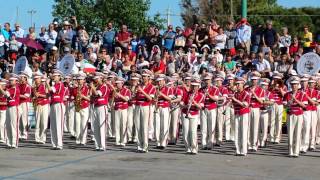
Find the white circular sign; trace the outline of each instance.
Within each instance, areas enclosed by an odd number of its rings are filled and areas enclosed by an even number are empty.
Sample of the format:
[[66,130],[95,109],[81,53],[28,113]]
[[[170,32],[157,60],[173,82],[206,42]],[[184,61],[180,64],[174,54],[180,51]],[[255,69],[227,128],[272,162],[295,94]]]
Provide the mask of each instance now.
[[317,74],[320,69],[320,57],[316,53],[310,52],[311,53],[307,53],[302,56],[301,57],[297,64],[297,70],[299,75],[307,74],[312,75]]

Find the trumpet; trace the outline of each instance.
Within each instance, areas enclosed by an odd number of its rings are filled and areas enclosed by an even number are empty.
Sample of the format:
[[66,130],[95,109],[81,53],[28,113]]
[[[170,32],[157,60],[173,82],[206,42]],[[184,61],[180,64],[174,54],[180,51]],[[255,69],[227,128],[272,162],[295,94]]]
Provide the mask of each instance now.
[[187,110],[185,118],[189,118],[189,113],[195,97],[195,94],[197,93],[193,92],[189,99],[187,106]]
[[35,95],[37,93],[39,86],[38,87],[35,83],[32,88],[33,89],[33,93],[34,97],[33,95],[32,102],[34,109],[36,109],[38,105],[37,101],[37,97]]
[[81,89],[80,85],[77,89],[77,94],[75,100],[75,108],[76,112],[80,112],[81,108],[81,101],[82,97],[81,96]]

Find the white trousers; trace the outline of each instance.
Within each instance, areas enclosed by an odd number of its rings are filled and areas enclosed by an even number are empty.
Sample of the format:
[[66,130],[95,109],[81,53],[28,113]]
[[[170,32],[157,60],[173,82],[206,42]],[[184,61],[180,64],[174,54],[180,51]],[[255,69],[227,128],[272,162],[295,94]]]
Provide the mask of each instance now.
[[303,120],[301,134],[301,142],[300,151],[306,152],[308,150],[310,143],[310,133],[311,117],[311,111],[304,111],[303,116]]
[[225,119],[226,117],[225,128],[225,136],[227,141],[232,140],[230,141],[234,141],[235,125],[235,121],[234,108],[229,105],[230,106],[226,106],[226,112]]
[[148,135],[150,117],[153,112],[150,107],[151,106],[136,106],[135,120],[135,124],[137,129],[137,138],[138,136],[137,146],[138,150],[147,151],[148,151],[148,139],[149,133]]
[[153,140],[155,137],[154,121],[154,115],[155,107],[154,105],[150,105],[150,116],[148,124],[148,138]]
[[259,128],[260,112],[260,108],[251,108],[250,114],[249,127],[249,131],[248,129],[249,135],[248,134],[249,142],[248,140],[249,149],[252,149],[257,150],[258,146],[258,136]]
[[67,131],[70,132],[71,136],[75,136],[76,132],[75,134],[75,107],[73,100],[72,102],[68,102],[68,103],[66,107],[66,113],[67,111],[66,115],[67,119],[65,120],[67,120],[66,124],[67,128]]
[[317,108],[317,117],[318,121],[317,123],[316,138],[316,144],[320,144],[320,105],[318,105]]
[[284,109],[283,105],[279,105],[275,103],[272,108],[270,120],[270,140],[271,142],[275,142],[279,143],[281,139],[282,121],[283,113]]
[[166,147],[169,130],[169,122],[170,124],[169,117],[170,119],[169,107],[165,108],[159,107],[157,113],[154,113],[154,119],[155,127],[154,125],[155,131],[155,137],[157,145],[157,146],[161,146]]
[[188,118],[185,117],[185,114],[182,115],[183,131],[183,137],[186,150],[186,152],[198,153],[197,133],[198,117],[198,115],[192,116],[190,114]]
[[113,108],[111,109],[109,109],[107,113],[107,137],[115,137],[115,123],[114,125],[115,118],[114,114],[115,112]]
[[20,118],[19,127],[19,138],[23,139],[27,139],[28,135],[28,128],[29,124],[28,119],[28,102],[24,102],[19,105],[20,116],[19,120]]
[[218,136],[217,138],[218,142],[216,143],[220,144],[222,143],[223,137],[224,128],[226,121],[226,115],[225,117],[226,111],[226,106],[222,106],[217,108],[217,120],[218,132]]
[[303,115],[295,116],[297,115],[289,115],[287,124],[288,130],[288,141],[289,155],[293,156],[298,156],[300,151],[301,136],[301,132],[303,120]]
[[177,141],[179,130],[179,124],[181,111],[180,108],[176,108],[175,110],[169,110],[171,111],[170,116],[170,121],[169,132],[169,136],[168,138],[170,142],[174,143],[178,142]]
[[119,109],[120,110],[115,110],[115,122],[114,120],[115,126],[115,131],[116,145],[122,145],[124,146],[127,142],[127,126],[128,114],[128,110],[126,109],[121,110]]
[[35,118],[36,122],[35,129],[35,141],[38,142],[45,143],[46,141],[46,132],[48,125],[49,112],[50,108],[49,104],[45,104],[47,105],[38,105],[35,110]]
[[200,115],[201,123],[201,143],[203,148],[209,147],[207,148],[213,148],[213,146],[215,138],[215,133],[217,114],[217,110],[216,108],[211,110],[206,109],[202,110]]
[[127,114],[128,118],[127,119],[127,141],[136,141],[136,131],[134,125],[134,119],[135,105],[132,105],[128,107]]
[[235,140],[236,154],[240,154],[245,155],[247,154],[248,136],[249,115],[249,113],[248,112],[247,114],[241,115],[242,116],[235,115]]
[[265,145],[267,138],[269,117],[270,114],[269,111],[265,110],[263,111],[261,111],[260,116],[260,123],[259,127],[260,125],[259,136],[259,142],[260,146],[265,146]]
[[310,135],[311,136],[310,139],[311,137],[310,144],[310,148],[314,149],[316,148],[315,144],[316,146],[316,137],[317,125],[318,121],[317,112],[315,111],[311,111],[310,116],[311,114],[311,120],[310,127],[311,125],[310,130],[311,130]]
[[86,144],[87,140],[87,133],[89,118],[89,107],[81,109],[79,112],[75,112],[75,130],[76,144]]
[[5,124],[6,122],[6,110],[0,110],[0,142],[3,143],[5,142],[6,138]]
[[12,107],[8,107],[6,113],[6,124],[5,124],[7,135],[7,145],[10,147],[18,147],[19,133],[19,128],[18,130],[19,124],[19,107],[17,106],[10,106]]
[[105,105],[100,106],[94,107],[94,113],[93,124],[94,130],[95,144],[95,148],[101,150],[105,150],[106,142],[106,133],[107,119],[106,115],[108,111],[107,110],[107,106]]
[[64,120],[64,116],[63,111],[64,113],[64,107],[63,103],[54,103],[56,104],[52,104],[50,110],[50,124],[51,138],[51,142],[54,148],[62,148],[63,146],[63,136]]

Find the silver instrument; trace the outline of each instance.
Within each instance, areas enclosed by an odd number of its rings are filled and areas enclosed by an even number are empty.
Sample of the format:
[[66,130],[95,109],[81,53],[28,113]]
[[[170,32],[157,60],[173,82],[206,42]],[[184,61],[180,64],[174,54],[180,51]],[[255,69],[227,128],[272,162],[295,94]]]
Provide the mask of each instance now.
[[320,56],[313,52],[309,52],[309,53],[304,54],[299,60],[297,64],[297,71],[299,75],[307,74],[312,75],[316,74],[320,69]]
[[197,93],[193,92],[189,99],[189,101],[187,105],[187,110],[185,118],[189,118],[189,113],[195,97],[195,94]]

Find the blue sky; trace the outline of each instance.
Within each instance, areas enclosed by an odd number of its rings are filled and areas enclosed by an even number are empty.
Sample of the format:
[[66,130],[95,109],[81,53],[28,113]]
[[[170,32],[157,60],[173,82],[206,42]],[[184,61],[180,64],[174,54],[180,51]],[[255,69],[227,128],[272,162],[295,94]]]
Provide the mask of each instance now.
[[[52,5],[54,1],[52,0],[9,0],[11,1],[5,0],[0,0],[0,5],[1,3],[0,10],[1,13],[0,20],[1,25],[5,22],[15,23],[18,18],[18,22],[24,27],[29,27],[31,23],[30,16],[26,11],[33,9],[37,11],[33,18],[34,22],[36,22],[36,27],[39,27],[43,25],[47,26],[48,23],[52,21],[51,11]],[[180,0],[151,0],[152,4],[151,3],[151,8],[148,15],[153,15],[159,12],[165,16],[166,10],[169,6],[172,14],[180,14],[181,10],[179,3],[180,3]],[[288,7],[315,6],[320,7],[320,0],[278,0],[278,3],[283,6]],[[181,20],[179,16],[171,16],[171,23],[175,25],[181,25]],[[17,18],[16,12],[17,6],[20,11]]]

